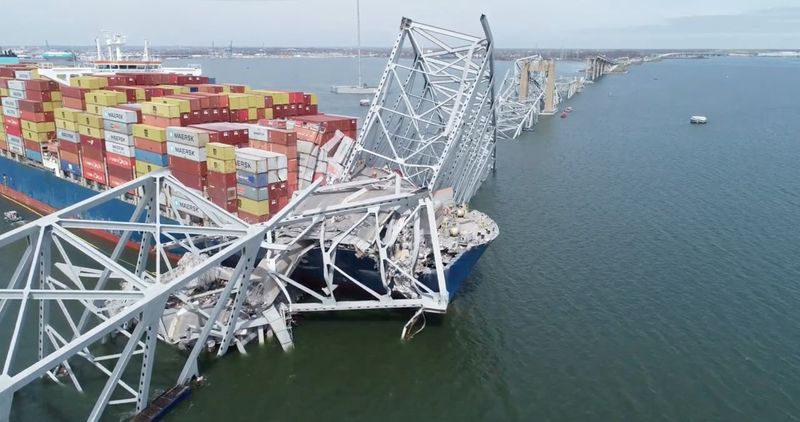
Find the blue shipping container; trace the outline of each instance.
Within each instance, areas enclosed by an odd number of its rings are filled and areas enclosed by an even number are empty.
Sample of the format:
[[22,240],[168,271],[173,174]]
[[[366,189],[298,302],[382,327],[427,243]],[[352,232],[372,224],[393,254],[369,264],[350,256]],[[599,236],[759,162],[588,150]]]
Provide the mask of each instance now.
[[25,149],[25,156],[29,159],[37,162],[42,163],[42,156],[41,152]]
[[162,155],[139,149],[135,149],[135,156],[136,160],[142,161],[162,167],[167,167],[169,163],[168,155]]
[[259,188],[268,186],[268,177],[267,173],[261,173],[257,174],[244,171],[236,171],[237,183],[248,186]]
[[71,163],[71,162],[65,160],[61,160],[60,163],[62,171],[65,171],[70,173],[76,176],[82,176],[82,172],[80,164]]

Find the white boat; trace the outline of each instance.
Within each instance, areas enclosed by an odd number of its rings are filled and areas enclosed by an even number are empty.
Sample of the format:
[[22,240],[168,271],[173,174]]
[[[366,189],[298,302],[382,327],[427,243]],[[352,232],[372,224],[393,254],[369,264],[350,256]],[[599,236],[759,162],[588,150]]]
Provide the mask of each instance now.
[[7,211],[3,214],[5,222],[10,223],[17,223],[22,221],[23,220],[21,216],[19,215],[17,211],[13,210],[9,211]]
[[690,117],[690,123],[695,124],[706,124],[707,122],[707,117],[705,116],[700,116],[696,115]]
[[358,72],[356,85],[335,85],[331,87],[331,92],[339,94],[358,94],[362,95],[367,94],[373,94],[377,91],[377,87],[370,87],[363,83],[361,63],[361,42],[360,19],[360,0],[357,0],[357,64]]
[[196,76],[202,75],[202,68],[198,65],[189,65],[185,67],[163,67],[161,61],[150,57],[148,49],[148,44],[146,40],[140,60],[131,60],[124,57],[120,48],[126,44],[126,37],[122,35],[106,33],[104,42],[107,48],[107,57],[103,56],[100,38],[96,39],[96,58],[89,65],[77,66],[55,66],[51,63],[40,63],[38,71],[40,75],[63,84],[69,85],[70,78],[74,76],[113,74],[120,73],[173,73]]

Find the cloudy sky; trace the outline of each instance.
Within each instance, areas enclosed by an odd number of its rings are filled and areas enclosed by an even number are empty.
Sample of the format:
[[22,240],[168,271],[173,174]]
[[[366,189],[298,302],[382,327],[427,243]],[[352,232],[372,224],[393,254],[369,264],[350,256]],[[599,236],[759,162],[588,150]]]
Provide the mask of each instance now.
[[[800,0],[420,0],[361,0],[363,45],[385,47],[390,45],[396,33],[400,17],[405,15],[419,21],[469,32],[479,31],[478,18],[481,13],[488,14],[498,47],[517,48],[800,48]],[[33,2],[16,2],[13,8],[4,8],[0,33],[0,42],[10,45],[43,43],[90,45],[101,30],[114,30],[128,35],[129,43],[139,45],[147,38],[152,45],[226,45],[230,41],[239,46],[355,46],[355,0],[37,0]]]

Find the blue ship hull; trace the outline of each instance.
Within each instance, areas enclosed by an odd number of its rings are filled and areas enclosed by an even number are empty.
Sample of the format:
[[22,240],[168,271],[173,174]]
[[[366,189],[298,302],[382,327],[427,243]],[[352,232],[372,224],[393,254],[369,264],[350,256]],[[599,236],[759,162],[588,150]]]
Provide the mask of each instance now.
[[[382,283],[379,271],[374,260],[364,257],[357,257],[353,251],[341,250],[336,252],[337,265],[367,287],[379,294],[386,294],[387,292]],[[451,300],[456,296],[472,271],[477,262],[491,243],[490,242],[474,246],[463,252],[447,265],[444,270],[447,290]],[[293,278],[309,286],[320,288],[324,287],[322,264],[322,256],[319,248],[308,252],[293,274]],[[368,297],[363,291],[338,272],[334,277],[334,284],[338,285],[337,293],[341,291],[347,295]],[[428,272],[419,280],[434,292],[439,292],[438,276],[434,272]]]

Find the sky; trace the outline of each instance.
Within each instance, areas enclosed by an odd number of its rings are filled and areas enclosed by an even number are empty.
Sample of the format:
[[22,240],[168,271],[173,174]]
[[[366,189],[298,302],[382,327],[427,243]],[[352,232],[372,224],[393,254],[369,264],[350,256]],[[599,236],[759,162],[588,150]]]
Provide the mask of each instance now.
[[[634,48],[763,48],[800,49],[800,0],[549,0],[361,0],[362,45],[376,47],[389,47],[395,38],[402,15],[430,24],[469,33],[480,33],[478,18],[483,13],[488,16],[498,48]],[[33,2],[16,2],[13,8],[4,8],[0,42],[9,45],[41,45],[45,43],[69,45],[91,45],[104,29],[126,34],[130,45],[141,45],[146,38],[153,45],[225,46],[231,41],[238,46],[299,47],[316,46],[325,47],[352,46],[356,45],[355,0],[37,0]]]

